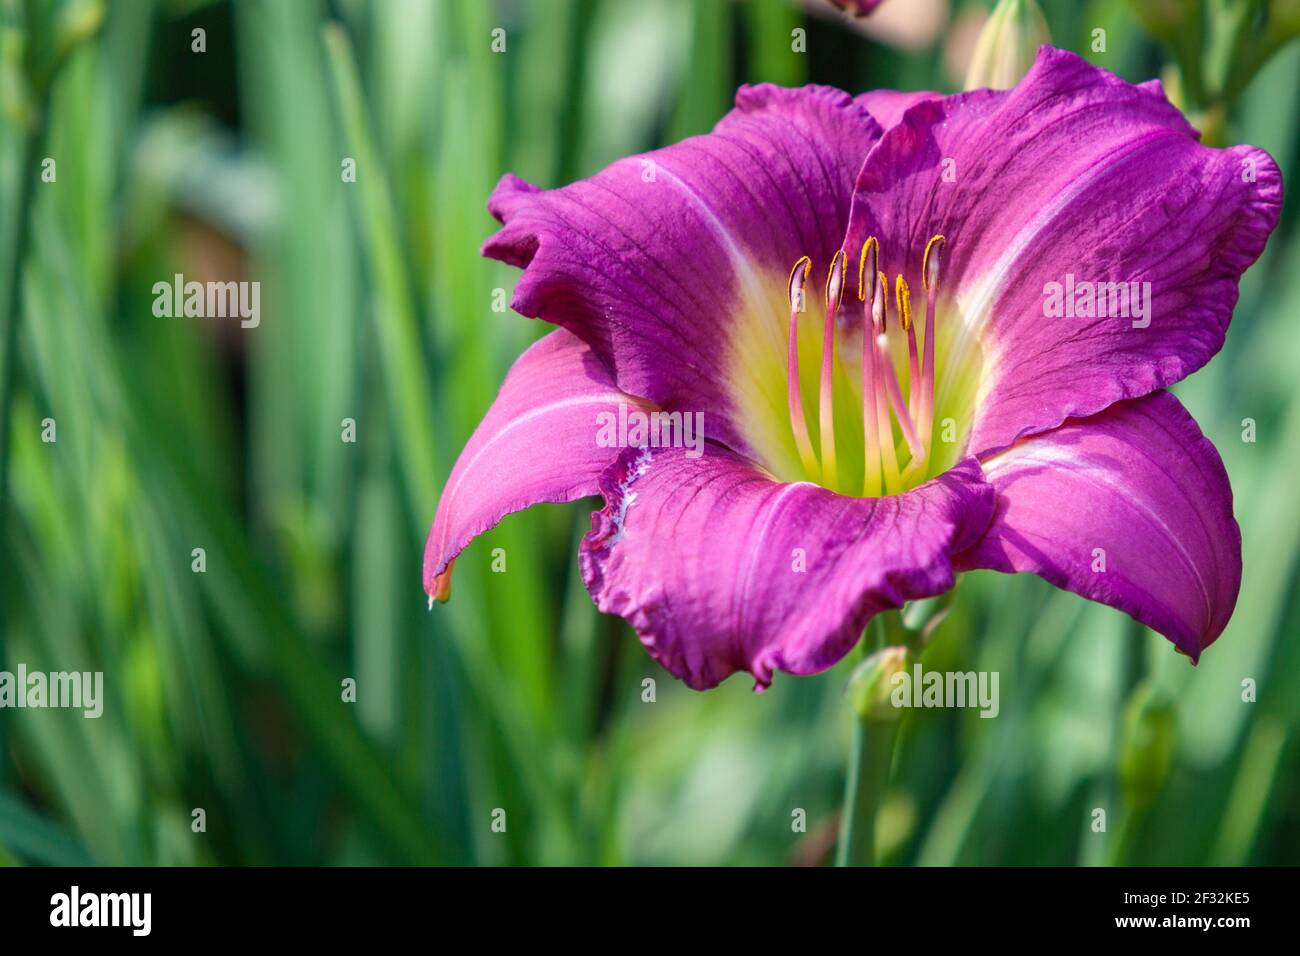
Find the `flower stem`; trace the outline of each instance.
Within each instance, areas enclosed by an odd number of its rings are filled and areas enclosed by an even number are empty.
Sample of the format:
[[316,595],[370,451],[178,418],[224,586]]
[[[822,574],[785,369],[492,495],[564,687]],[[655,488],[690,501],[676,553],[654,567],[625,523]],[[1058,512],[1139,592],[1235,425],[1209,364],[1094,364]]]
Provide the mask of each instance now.
[[856,718],[836,857],[836,866],[872,866],[876,864],[875,830],[876,816],[887,783],[898,726],[898,721],[883,721]]
[[[882,719],[854,714],[855,718],[835,862],[837,866],[872,866],[876,864],[875,830],[877,813],[888,781],[899,723],[898,719]],[[861,643],[867,655],[885,644],[886,626],[883,613],[877,617]]]

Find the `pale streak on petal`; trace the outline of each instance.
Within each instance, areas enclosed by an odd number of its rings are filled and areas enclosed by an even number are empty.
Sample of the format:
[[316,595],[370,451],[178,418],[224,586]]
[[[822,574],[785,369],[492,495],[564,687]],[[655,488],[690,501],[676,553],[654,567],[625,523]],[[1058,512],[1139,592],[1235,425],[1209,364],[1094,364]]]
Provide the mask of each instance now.
[[1131,486],[1115,480],[1113,471],[1091,466],[1084,457],[1074,454],[1068,447],[1029,440],[993,457],[982,463],[986,478],[994,482],[1015,463],[1037,465],[1070,472],[1109,490],[1132,507],[1138,510],[1163,532],[1169,544],[1174,548],[1195,577],[1205,604],[1207,619],[1213,615],[1212,597],[1203,573],[1179,536],[1157,513],[1135,495]]
[[704,198],[670,170],[661,164],[656,166],[657,175],[666,174],[668,182],[685,194],[704,217],[712,233],[727,253],[745,289],[745,295],[748,302],[757,305],[765,302],[761,282],[752,262],[741,250],[724,224]]
[[[575,396],[532,408],[528,412],[513,419],[504,427],[494,432],[486,442],[477,449],[473,457],[464,464],[455,484],[443,492],[443,498],[449,506],[454,500],[462,485],[465,474],[471,472],[478,459],[503,437],[517,428],[541,416],[568,408],[589,404],[607,411],[610,404],[626,403],[630,400],[626,394],[616,391],[601,394]],[[595,440],[596,425],[593,421],[593,443]]]
[[[1003,290],[1007,279],[1030,244],[1047,230],[1057,218],[1082,194],[1141,148],[1159,138],[1183,136],[1179,131],[1154,130],[1130,142],[1129,149],[1107,153],[1102,160],[1090,167],[1086,174],[1078,176],[1067,189],[1061,191],[1032,219],[1023,226],[992,267],[983,274],[970,295],[955,292],[960,320],[958,335],[948,350],[942,377],[944,384],[936,398],[936,407],[944,402],[958,363],[982,332],[992,312],[992,306]],[[981,389],[982,393],[990,389],[998,376],[998,353],[987,356],[988,364]]]

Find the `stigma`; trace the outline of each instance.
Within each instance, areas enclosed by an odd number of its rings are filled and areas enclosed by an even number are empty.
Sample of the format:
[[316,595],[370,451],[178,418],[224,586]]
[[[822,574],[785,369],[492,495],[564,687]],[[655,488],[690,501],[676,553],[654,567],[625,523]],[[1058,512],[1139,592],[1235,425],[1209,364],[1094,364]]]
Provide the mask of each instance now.
[[[807,477],[833,490],[859,493],[839,486],[839,463],[836,452],[833,378],[838,340],[848,329],[861,330],[861,416],[864,458],[862,497],[897,494],[926,476],[934,451],[935,365],[937,308],[945,237],[937,234],[928,241],[921,256],[920,282],[925,298],[924,328],[919,328],[913,316],[911,285],[901,272],[891,283],[880,267],[882,246],[876,236],[869,237],[858,251],[857,287],[846,292],[849,257],[845,249],[836,250],[827,268],[818,403],[816,448],[805,413],[799,376],[798,320],[806,310],[806,287],[813,264],[808,256],[801,257],[791,270],[789,285],[790,318],[788,330],[788,406],[794,442]],[[907,355],[901,369],[895,369],[894,352]],[[835,321],[842,311],[849,317],[842,323]],[[860,311],[860,322],[850,313]],[[889,321],[892,301],[894,321]]]

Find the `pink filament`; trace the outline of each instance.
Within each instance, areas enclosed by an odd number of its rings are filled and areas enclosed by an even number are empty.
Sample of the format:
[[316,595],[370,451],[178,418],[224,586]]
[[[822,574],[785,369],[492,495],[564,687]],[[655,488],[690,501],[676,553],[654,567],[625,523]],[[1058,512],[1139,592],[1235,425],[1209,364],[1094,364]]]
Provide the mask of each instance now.
[[791,275],[790,288],[790,315],[788,339],[788,406],[792,429],[801,461],[812,478],[818,474],[817,462],[813,449],[802,402],[800,386],[798,355],[798,331],[797,320],[803,304],[803,285],[807,277],[807,257],[797,262]]

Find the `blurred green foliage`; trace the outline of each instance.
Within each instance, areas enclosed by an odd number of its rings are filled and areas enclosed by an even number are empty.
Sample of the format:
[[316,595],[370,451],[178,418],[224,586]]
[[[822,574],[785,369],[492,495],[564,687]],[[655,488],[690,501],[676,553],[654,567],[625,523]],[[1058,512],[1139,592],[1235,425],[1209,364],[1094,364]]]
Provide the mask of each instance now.
[[[0,342],[6,440],[0,443],[0,668],[105,671],[106,711],[98,721],[64,710],[0,710],[0,861],[20,863],[789,863],[829,859],[853,718],[845,692],[852,661],[818,678],[781,677],[760,697],[741,676],[703,695],[685,689],[649,660],[623,622],[596,614],[576,573],[575,549],[590,508],[543,506],[509,518],[461,556],[451,603],[428,612],[419,582],[422,545],[443,480],[513,359],[544,327],[492,309],[494,289],[511,289],[517,273],[476,254],[492,226],[483,203],[505,170],[550,187],[590,173],[618,157],[711,127],[741,81],[952,89],[949,32],[906,53],[782,0],[390,0],[117,1],[67,55],[51,88],[19,89],[25,53],[56,43],[24,13],[88,15],[80,3],[0,0],[0,103],[31,102],[0,120],[0,301],[18,305]],[[926,668],[1000,671],[1001,715],[921,710],[905,716],[877,839],[888,863],[1296,863],[1300,858],[1299,650],[1300,440],[1300,243],[1291,199],[1282,226],[1247,279],[1223,355],[1177,390],[1225,457],[1245,538],[1245,580],[1233,624],[1196,669],[1128,618],[1026,578],[970,574],[925,657]],[[1044,2],[1055,40],[1135,82],[1161,73],[1162,55],[1122,0]],[[1226,137],[1270,149],[1292,182],[1300,171],[1300,49],[1294,44],[1266,64],[1239,100]],[[261,326],[153,316],[151,286],[174,275],[262,282]],[[39,182],[32,159],[55,158],[57,181]],[[807,54],[791,53],[793,28],[807,30]],[[506,549],[507,573],[490,572],[493,548]],[[1089,50],[1094,28],[1107,30],[1108,52]],[[1094,808],[1108,810],[1108,833],[1093,833]],[[206,810],[206,833],[191,832],[193,809]],[[57,443],[41,441],[43,419],[56,421]],[[506,833],[491,829],[494,808],[507,811]],[[193,548],[205,549],[206,572],[192,572]],[[356,679],[356,703],[341,699],[344,679]],[[342,180],[344,158],[356,160],[356,183]],[[985,4],[953,2],[955,18]],[[1159,700],[1157,729],[1141,723]],[[349,417],[358,441],[340,440]]]

